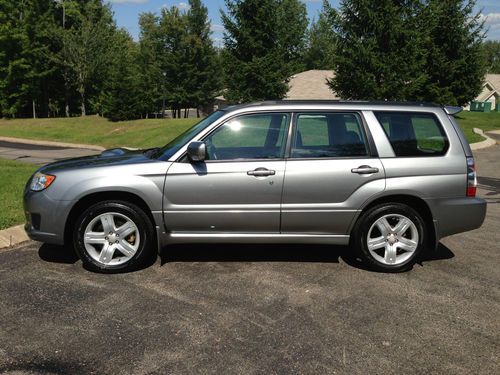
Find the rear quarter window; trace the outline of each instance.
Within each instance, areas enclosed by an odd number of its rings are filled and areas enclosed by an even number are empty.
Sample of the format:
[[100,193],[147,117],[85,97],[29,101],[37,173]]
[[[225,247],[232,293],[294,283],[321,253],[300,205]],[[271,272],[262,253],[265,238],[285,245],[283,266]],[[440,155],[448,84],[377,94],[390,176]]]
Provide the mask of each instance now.
[[443,155],[447,152],[449,145],[448,139],[437,117],[433,113],[410,112],[373,112],[381,125],[391,144],[396,156],[416,157],[423,156],[439,156]]

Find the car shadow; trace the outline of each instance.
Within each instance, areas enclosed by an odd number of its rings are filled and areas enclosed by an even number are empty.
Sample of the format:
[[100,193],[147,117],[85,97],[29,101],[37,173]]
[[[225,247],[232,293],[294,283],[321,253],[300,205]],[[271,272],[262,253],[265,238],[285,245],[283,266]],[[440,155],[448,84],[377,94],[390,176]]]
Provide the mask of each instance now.
[[[160,253],[160,266],[173,262],[288,262],[311,263],[339,263],[339,258],[350,266],[372,272],[356,255],[353,249],[347,246],[313,245],[283,244],[276,245],[264,244],[183,244],[181,245],[170,245],[162,249]],[[43,261],[62,264],[75,264],[79,259],[73,249],[63,246],[44,244],[39,247],[38,255]],[[430,250],[425,253],[418,264],[422,266],[425,262],[450,259],[456,255],[446,246],[440,242],[436,250]],[[146,263],[134,271],[137,271],[151,266],[156,262],[153,256]]]
[[43,243],[40,248],[38,252],[40,259],[51,263],[72,264],[76,263],[79,259],[77,255],[72,248],[69,248],[65,246],[53,245]]
[[[352,248],[348,246],[310,245],[287,245],[237,244],[203,244],[189,245],[170,245],[160,251],[161,266],[171,262],[298,262],[339,263],[339,258],[350,266],[368,271],[374,271],[363,263]],[[456,256],[449,248],[440,242],[437,248],[425,252],[418,264],[422,266],[425,262],[450,259]]]
[[185,244],[180,245],[170,245],[162,249],[160,254],[161,260],[161,265],[170,262],[277,262],[314,262],[339,263],[339,257],[345,252],[345,247],[339,246],[313,245],[283,244]]

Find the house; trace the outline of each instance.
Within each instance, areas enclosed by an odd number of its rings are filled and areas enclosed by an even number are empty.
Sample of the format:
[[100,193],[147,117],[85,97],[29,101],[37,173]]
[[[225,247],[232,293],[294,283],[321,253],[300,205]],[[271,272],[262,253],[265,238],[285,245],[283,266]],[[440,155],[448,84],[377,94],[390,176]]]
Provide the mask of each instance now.
[[[310,70],[298,73],[290,77],[288,84],[289,88],[284,100],[302,100],[306,99],[327,100],[336,100],[340,99],[330,88],[327,83],[328,80],[334,77],[334,71],[330,70]],[[214,104],[214,109],[221,109],[225,107],[229,104],[226,98],[222,95],[215,97]]]
[[[500,102],[500,74],[486,74],[484,82],[482,92],[472,101],[481,102],[491,102],[491,108],[493,111]],[[468,111],[469,106],[465,107]]]
[[334,78],[334,70],[309,70],[294,75],[290,78],[289,85],[289,89],[284,100],[298,100],[305,99],[328,100],[336,100],[340,99],[330,88],[327,83],[327,80]]

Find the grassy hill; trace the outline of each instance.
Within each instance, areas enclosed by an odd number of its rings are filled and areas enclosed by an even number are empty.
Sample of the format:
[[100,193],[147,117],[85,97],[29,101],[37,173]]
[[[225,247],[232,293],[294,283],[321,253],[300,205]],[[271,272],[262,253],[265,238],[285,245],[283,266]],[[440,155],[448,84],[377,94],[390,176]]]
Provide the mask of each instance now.
[[[112,122],[97,116],[68,118],[0,120],[0,136],[16,137],[23,138],[99,145],[106,147],[113,147],[124,146],[140,148],[144,148],[164,145],[198,121],[198,119],[149,119],[120,122]],[[500,129],[500,113],[483,113],[463,112],[458,115],[458,120],[470,143],[481,141],[482,137],[473,133],[472,128],[478,127],[484,130]]]

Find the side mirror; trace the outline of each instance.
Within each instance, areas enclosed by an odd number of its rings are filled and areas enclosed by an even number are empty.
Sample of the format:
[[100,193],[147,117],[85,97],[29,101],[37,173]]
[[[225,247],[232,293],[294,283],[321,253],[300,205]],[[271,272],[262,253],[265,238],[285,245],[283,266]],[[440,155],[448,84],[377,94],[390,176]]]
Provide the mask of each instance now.
[[203,142],[198,141],[194,141],[190,143],[189,144],[187,148],[187,155],[188,157],[191,162],[202,162],[206,159],[206,155],[207,151],[206,148],[206,144]]

